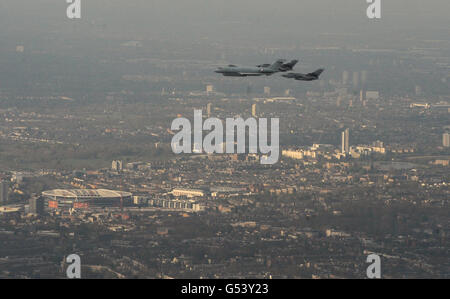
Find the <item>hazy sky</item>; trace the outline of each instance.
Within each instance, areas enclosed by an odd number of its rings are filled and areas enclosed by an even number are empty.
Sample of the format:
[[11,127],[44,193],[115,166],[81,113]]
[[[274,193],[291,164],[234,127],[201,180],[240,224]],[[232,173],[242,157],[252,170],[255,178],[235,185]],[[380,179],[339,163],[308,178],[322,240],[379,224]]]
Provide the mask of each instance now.
[[368,5],[365,0],[187,0],[82,0],[82,19],[77,21],[66,20],[65,11],[67,5],[64,0],[0,0],[0,37],[31,34],[52,34],[56,31],[71,34],[74,27],[79,25],[87,36],[90,32],[82,26],[101,26],[106,33],[146,38],[165,36],[176,38],[188,38],[197,39],[207,37],[211,39],[225,39],[231,41],[235,38],[262,39],[283,39],[296,38],[306,35],[332,34],[376,36],[398,34],[400,38],[407,34],[415,34],[421,38],[440,39],[450,39],[450,0],[382,0],[382,19],[378,21],[367,20],[366,11]]

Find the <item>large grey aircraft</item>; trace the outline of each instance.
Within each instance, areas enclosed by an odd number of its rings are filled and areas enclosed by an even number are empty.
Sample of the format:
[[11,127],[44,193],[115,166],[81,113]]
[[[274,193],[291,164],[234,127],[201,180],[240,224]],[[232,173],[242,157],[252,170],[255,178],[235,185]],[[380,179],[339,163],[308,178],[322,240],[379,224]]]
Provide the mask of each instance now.
[[318,80],[324,69],[318,69],[317,71],[310,73],[306,74],[296,73],[290,73],[282,75],[283,77],[288,78],[289,78],[301,81],[311,81]]
[[281,59],[275,62],[274,64],[270,65],[263,65],[255,67],[239,67],[235,65],[230,65],[227,67],[219,67],[215,72],[224,75],[222,76],[237,77],[262,76],[264,75],[269,76],[275,73],[279,73],[285,61]]

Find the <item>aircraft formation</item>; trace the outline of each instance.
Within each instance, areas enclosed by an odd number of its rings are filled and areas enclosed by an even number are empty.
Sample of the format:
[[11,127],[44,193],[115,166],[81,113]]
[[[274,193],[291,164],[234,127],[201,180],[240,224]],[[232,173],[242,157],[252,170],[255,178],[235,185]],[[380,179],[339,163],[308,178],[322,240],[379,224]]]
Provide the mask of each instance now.
[[[275,63],[271,64],[262,64],[255,67],[247,67],[243,66],[229,65],[225,67],[219,67],[215,72],[223,75],[229,77],[239,77],[266,76],[270,76],[276,73],[292,71],[299,60],[294,60],[287,62],[283,59],[278,59]],[[305,74],[299,73],[292,73],[283,74],[282,77],[293,79],[300,81],[311,81],[318,80],[324,69],[319,69],[314,72]]]

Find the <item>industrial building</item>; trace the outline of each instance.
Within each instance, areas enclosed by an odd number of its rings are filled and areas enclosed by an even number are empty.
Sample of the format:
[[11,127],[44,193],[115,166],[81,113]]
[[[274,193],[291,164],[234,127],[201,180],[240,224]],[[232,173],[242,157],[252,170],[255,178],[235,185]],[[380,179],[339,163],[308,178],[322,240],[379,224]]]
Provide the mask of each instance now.
[[201,197],[205,196],[205,192],[204,190],[196,189],[191,189],[177,188],[173,190],[172,190],[171,194],[178,197],[180,196],[193,197]]
[[197,212],[202,210],[200,204],[196,203],[195,201],[189,200],[180,200],[160,199],[153,199],[149,201],[149,206],[157,207],[162,208],[169,209],[173,209],[189,211]]

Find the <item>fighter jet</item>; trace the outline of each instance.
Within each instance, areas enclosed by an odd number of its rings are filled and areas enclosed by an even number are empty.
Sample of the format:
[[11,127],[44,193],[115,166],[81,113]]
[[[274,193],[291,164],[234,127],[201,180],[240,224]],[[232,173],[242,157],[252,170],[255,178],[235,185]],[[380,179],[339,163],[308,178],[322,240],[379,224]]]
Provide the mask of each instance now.
[[[282,64],[279,69],[279,72],[284,72],[291,71],[299,61],[297,60],[292,60],[291,62],[285,63]],[[260,68],[263,67],[270,67],[270,64],[263,64],[261,65],[256,66]]]
[[224,75],[222,76],[235,77],[263,76],[264,75],[269,76],[275,73],[280,72],[280,68],[284,65],[285,60],[280,59],[271,65],[263,65],[255,67],[239,67],[235,65],[230,65],[227,67],[219,67],[215,72]]
[[305,74],[297,73],[290,73],[282,75],[283,77],[288,78],[292,78],[296,80],[303,81],[313,81],[318,80],[324,69],[318,69],[318,70],[312,73]]

